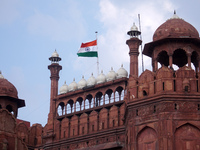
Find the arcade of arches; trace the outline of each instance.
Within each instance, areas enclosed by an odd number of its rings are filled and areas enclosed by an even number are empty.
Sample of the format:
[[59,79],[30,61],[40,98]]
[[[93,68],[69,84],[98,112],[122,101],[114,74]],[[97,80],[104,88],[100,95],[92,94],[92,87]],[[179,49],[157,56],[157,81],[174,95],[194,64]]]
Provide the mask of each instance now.
[[76,84],[74,80],[68,89],[66,83],[58,95],[59,72],[63,69],[60,63],[61,59],[56,51],[52,55],[49,59],[51,63],[48,67],[50,74],[51,85],[50,90],[50,106],[47,123],[44,127],[37,123],[30,126],[29,122],[17,119],[18,108],[26,106],[24,100],[18,98],[17,90],[11,83],[6,80],[0,72],[0,149],[5,150],[92,150],[189,150],[200,150],[200,50],[200,40],[198,31],[192,25],[180,18],[175,13],[172,17],[158,27],[153,36],[153,41],[144,45],[143,54],[152,59],[152,71],[146,70],[138,75],[139,66],[138,65],[139,47],[142,42],[138,37],[141,33],[134,23],[127,35],[131,36],[126,42],[129,48],[130,64],[129,76],[127,76],[127,72],[123,67],[117,74],[112,69],[108,77],[102,74],[98,79],[98,83],[94,75],[89,82],[82,78],[80,84]]

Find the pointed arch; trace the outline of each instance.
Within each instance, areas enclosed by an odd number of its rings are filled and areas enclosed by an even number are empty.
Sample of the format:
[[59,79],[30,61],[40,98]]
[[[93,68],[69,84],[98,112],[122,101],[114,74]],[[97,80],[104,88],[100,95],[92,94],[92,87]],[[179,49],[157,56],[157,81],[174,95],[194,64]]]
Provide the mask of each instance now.
[[65,114],[65,106],[63,102],[61,102],[58,104],[57,111],[58,116],[66,115]]
[[14,115],[15,113],[12,106],[11,105],[7,105],[6,108],[10,113]]
[[125,93],[124,89],[122,89],[124,88],[120,86],[116,88],[115,93],[115,101],[118,101],[123,100]]
[[24,142],[28,142],[28,133],[29,131],[27,125],[23,122],[22,122],[18,124],[16,130],[17,128],[17,133],[18,137],[20,137]]
[[181,49],[178,49],[174,51],[173,56],[173,64],[177,65],[179,68],[182,67],[188,63],[188,58],[185,50]]
[[165,66],[169,66],[169,57],[167,52],[165,51],[161,51],[157,56],[157,60],[160,64]]
[[76,111],[80,111],[83,110],[84,102],[82,97],[78,97],[76,101]]
[[93,107],[93,98],[91,94],[89,94],[86,96],[85,105],[85,109],[88,109]]
[[175,134],[175,149],[185,149],[183,150],[191,149],[195,149],[198,144],[200,147],[200,129],[193,125],[189,123],[187,123],[183,125],[176,129]]
[[137,146],[138,150],[145,150],[154,149],[158,149],[158,139],[156,131],[152,128],[147,126],[145,127],[138,133],[137,138]]
[[102,92],[98,92],[95,96],[95,107],[100,106],[102,103],[103,105],[103,96]]
[[89,133],[90,133],[94,132],[98,130],[98,113],[97,112],[93,110],[89,115],[89,127],[90,125],[89,129]]
[[66,112],[68,114],[72,113],[73,111],[74,113],[74,107],[73,109],[74,103],[75,102],[71,99],[67,102],[66,109],[67,109]]

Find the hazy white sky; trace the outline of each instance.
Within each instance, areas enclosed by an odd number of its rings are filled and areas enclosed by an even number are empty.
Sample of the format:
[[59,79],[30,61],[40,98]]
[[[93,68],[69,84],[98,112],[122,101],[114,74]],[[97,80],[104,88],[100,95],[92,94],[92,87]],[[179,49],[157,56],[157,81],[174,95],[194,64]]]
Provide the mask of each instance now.
[[[153,34],[157,27],[168,19],[173,15],[173,11],[176,10],[177,15],[193,25],[200,32],[200,0],[185,1],[181,0],[128,0],[124,1],[118,0],[58,0],[0,0],[0,50],[1,54],[0,65],[0,69],[4,77],[14,84],[18,91],[18,95],[20,99],[24,99],[27,107],[19,109],[18,118],[29,121],[33,124],[40,123],[44,126],[47,121],[47,116],[49,111],[50,87],[50,73],[47,67],[50,63],[48,59],[54,51],[56,49],[62,59],[60,63],[64,69],[60,72],[59,89],[65,81],[69,85],[75,77],[77,83],[84,75],[87,80],[93,72],[97,77],[96,64],[96,58],[78,58],[76,54],[82,42],[87,42],[96,38],[95,31],[98,31],[98,44],[100,68],[106,75],[112,66],[116,72],[120,67],[122,63],[127,70],[129,70],[129,62],[128,47],[125,43],[128,38],[127,33],[134,21],[138,27],[138,13],[141,17],[143,45],[148,42],[151,42]],[[145,69],[151,69],[151,63],[150,58],[144,57]]]

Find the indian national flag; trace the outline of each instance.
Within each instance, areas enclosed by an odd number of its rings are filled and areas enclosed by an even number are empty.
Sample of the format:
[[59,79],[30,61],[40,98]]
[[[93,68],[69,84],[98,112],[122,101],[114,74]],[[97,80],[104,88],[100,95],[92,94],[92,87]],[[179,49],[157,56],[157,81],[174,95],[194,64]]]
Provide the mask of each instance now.
[[98,57],[97,46],[97,40],[92,41],[87,43],[82,43],[80,48],[77,54],[78,56],[83,57]]

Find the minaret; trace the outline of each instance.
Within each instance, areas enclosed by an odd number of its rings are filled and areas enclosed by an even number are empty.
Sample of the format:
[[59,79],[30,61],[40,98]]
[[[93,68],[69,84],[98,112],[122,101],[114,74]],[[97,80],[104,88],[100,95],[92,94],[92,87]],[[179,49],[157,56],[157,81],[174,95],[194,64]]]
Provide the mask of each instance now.
[[53,129],[53,120],[56,112],[55,107],[55,102],[54,100],[55,98],[58,94],[58,85],[59,75],[59,71],[62,70],[62,66],[60,64],[59,66],[59,61],[61,61],[61,59],[56,51],[55,49],[55,51],[49,59],[51,61],[51,65],[48,66],[49,71],[50,70],[51,75],[50,77],[51,81],[51,85],[50,102],[50,109],[48,117],[48,121],[49,129]]
[[131,28],[131,30],[126,33],[129,35],[130,35],[130,39],[126,41],[126,43],[129,47],[130,51],[129,50],[130,60],[130,77],[132,77],[137,78],[138,76],[138,60],[139,50],[139,46],[140,46],[142,42],[138,37],[141,33],[136,26],[135,24],[135,22]]
[[127,32],[128,35],[130,35],[130,39],[126,41],[126,43],[129,47],[130,64],[130,68],[129,83],[129,89],[130,99],[138,98],[137,97],[137,88],[138,72],[138,60],[139,50],[139,46],[140,46],[142,42],[138,37],[141,33],[136,26],[135,23],[134,23],[130,30],[130,31]]

